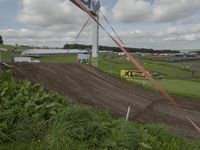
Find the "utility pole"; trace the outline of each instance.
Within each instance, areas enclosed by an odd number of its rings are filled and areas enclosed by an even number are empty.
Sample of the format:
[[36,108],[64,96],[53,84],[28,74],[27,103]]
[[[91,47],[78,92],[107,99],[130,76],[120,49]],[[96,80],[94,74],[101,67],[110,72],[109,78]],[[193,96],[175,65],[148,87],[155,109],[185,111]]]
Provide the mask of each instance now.
[[[94,67],[98,67],[98,57],[99,53],[98,55],[99,51],[99,26],[94,20],[93,22],[93,37],[92,52],[92,64]],[[99,9],[96,13],[96,16],[95,16],[98,21],[99,21]]]
[[[81,5],[82,5],[89,11],[90,11],[93,16],[99,21],[99,13],[101,5],[99,0],[78,0],[80,1],[74,0],[69,0],[72,2],[80,8],[81,8]],[[93,34],[92,51],[92,64],[94,67],[98,67],[98,60],[99,44],[99,25],[93,20]],[[80,2],[81,4],[80,6]]]
[[[98,67],[98,59],[99,45],[99,26],[94,20],[93,22],[93,37],[92,52],[92,64],[94,67]],[[97,20],[99,20],[99,16],[96,16]]]

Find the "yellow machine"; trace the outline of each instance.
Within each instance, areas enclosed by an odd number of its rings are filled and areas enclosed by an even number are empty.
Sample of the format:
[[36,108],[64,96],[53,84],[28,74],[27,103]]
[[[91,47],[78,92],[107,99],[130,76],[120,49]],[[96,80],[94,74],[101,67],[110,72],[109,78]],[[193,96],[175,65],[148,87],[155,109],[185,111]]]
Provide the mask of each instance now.
[[[121,70],[121,77],[125,78],[130,77],[145,77],[145,76],[141,71],[137,70]],[[149,72],[148,71],[148,73],[149,73]]]

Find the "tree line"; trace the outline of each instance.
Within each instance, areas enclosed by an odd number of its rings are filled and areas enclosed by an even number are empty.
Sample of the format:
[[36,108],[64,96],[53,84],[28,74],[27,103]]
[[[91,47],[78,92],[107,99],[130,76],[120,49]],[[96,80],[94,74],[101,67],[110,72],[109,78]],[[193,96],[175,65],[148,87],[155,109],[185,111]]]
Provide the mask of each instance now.
[[[143,48],[135,48],[127,47],[129,50],[129,52],[136,52],[151,53],[180,53],[180,51],[176,50],[158,50]],[[64,49],[83,49],[81,50],[86,49],[92,49],[92,45],[75,44],[74,44],[65,44],[64,47]],[[106,51],[121,52],[121,49],[117,47],[103,46],[99,46],[99,50],[102,51]]]

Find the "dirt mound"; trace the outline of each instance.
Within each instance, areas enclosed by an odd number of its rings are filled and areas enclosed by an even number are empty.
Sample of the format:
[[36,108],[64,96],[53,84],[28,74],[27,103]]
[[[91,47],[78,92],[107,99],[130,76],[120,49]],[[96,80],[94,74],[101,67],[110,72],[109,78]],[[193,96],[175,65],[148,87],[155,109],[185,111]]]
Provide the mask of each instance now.
[[191,137],[200,137],[200,136],[188,121],[179,113],[182,111],[184,112],[200,126],[200,101],[196,100],[192,100],[188,98],[176,97],[175,98],[178,104],[183,109],[176,109],[172,107],[170,103],[158,93],[153,92],[149,90],[136,86],[116,77],[110,75],[88,65],[66,64],[40,64],[20,63],[11,64],[15,76],[20,79],[26,79],[34,83],[39,83],[44,86],[48,90],[57,92],[64,96],[68,97],[70,99],[74,102],[87,105],[105,110],[111,113],[117,117],[125,117],[129,104],[131,107],[130,119],[139,121],[143,123],[162,123],[169,126],[173,130],[184,135]]

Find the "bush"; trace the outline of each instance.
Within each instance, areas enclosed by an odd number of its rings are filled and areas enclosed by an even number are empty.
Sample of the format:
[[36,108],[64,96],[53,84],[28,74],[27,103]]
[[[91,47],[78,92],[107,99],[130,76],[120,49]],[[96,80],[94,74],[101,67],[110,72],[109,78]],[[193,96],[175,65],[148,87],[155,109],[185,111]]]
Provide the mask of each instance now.
[[157,125],[151,124],[153,125],[146,125],[145,128],[147,129],[147,133],[151,136],[148,141],[150,145],[152,145],[154,150],[159,150],[162,148],[164,148],[164,150],[199,150],[200,148],[200,141],[198,141],[186,139],[180,136],[170,132],[163,126]]
[[32,86],[30,82],[26,81],[18,81],[14,79],[6,73],[1,75],[0,80],[0,111],[1,109],[0,116],[0,143],[3,143],[13,141],[17,139],[20,140],[29,140],[34,138],[37,139],[42,137],[46,128],[47,121],[57,114],[61,110],[66,106],[70,105],[69,104],[66,99],[56,94],[51,93],[47,94],[44,89],[37,85]]
[[[137,148],[141,139],[138,133],[137,134],[137,129],[132,128],[132,126],[127,123],[123,121],[117,120],[113,121],[110,117],[104,114],[97,112],[94,113],[94,111],[88,108],[74,106],[67,109],[52,120],[52,127],[49,133],[46,138],[50,147],[59,147],[59,149],[63,149],[64,147],[82,145],[86,149],[91,149],[89,148],[98,149],[133,149]],[[73,148],[77,150],[77,147]]]

